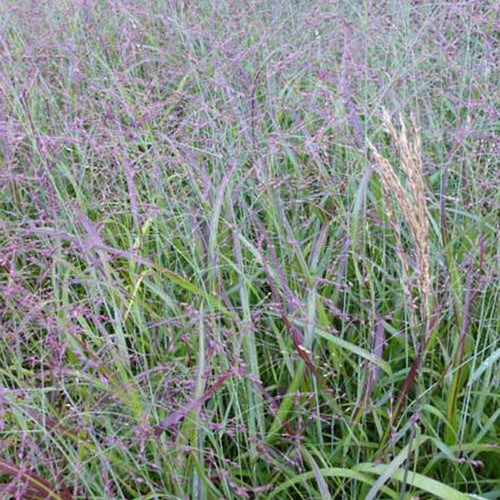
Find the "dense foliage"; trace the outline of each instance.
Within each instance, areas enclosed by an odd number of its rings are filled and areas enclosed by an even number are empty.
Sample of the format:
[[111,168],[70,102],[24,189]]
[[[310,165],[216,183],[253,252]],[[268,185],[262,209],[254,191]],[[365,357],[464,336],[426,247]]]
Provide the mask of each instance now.
[[498,212],[498,6],[495,1],[329,0],[1,0],[0,5],[0,495],[1,499],[362,499],[499,498],[499,478]]

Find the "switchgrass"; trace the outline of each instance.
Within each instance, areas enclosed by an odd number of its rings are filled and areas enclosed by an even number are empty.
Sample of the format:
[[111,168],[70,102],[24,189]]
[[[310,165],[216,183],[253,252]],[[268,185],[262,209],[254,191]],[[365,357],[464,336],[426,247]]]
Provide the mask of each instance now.
[[495,2],[207,1],[5,0],[0,7],[0,498],[40,499],[395,498],[491,499],[499,497],[498,319],[497,64],[495,49],[498,14]]

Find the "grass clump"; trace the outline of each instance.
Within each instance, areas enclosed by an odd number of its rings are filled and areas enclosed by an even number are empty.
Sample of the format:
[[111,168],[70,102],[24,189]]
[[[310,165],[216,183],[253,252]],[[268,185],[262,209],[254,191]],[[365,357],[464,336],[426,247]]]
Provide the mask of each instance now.
[[64,499],[439,498],[498,498],[498,293],[497,94],[495,47],[496,8],[493,2],[197,1],[5,1],[0,7],[0,498]]

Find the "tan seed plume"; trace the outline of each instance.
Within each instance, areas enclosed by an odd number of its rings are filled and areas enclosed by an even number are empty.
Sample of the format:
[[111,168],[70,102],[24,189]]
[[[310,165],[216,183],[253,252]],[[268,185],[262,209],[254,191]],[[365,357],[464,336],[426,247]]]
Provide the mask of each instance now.
[[415,119],[411,118],[411,129],[409,133],[402,119],[400,119],[400,133],[396,130],[388,113],[384,109],[382,121],[398,150],[402,172],[406,179],[407,190],[403,185],[390,161],[380,154],[372,143],[368,143],[374,157],[378,172],[382,180],[384,192],[388,207],[390,207],[389,201],[391,197],[395,200],[404,216],[414,243],[416,260],[418,271],[418,282],[421,296],[422,314],[425,320],[428,321],[431,290],[429,259],[429,228],[421,154],[421,146],[419,134]]

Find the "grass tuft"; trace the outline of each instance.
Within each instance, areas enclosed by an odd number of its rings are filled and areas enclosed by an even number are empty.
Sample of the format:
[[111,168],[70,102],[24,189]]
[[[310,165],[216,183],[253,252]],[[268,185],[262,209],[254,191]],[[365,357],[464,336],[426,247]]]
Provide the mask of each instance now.
[[497,7],[493,1],[423,1],[257,0],[183,1],[149,0],[2,0],[0,8],[0,499],[328,499],[497,498],[499,490],[498,199],[498,63],[495,54]]

